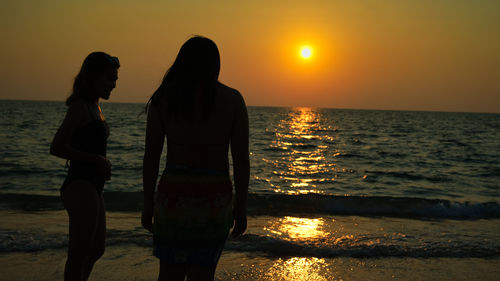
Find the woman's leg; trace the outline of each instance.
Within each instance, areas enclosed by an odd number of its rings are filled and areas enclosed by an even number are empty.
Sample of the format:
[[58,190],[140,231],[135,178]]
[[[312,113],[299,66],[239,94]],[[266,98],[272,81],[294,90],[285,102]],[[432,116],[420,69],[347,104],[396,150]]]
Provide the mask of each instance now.
[[91,251],[99,219],[99,195],[92,184],[83,180],[73,180],[64,190],[62,194],[63,203],[69,215],[69,238],[68,255],[66,263],[64,277],[65,281],[79,281],[84,280],[86,264],[91,256]]
[[83,280],[87,280],[96,261],[104,254],[105,246],[106,225],[105,210],[104,202],[102,194],[99,194],[98,207],[98,212],[96,229],[93,242],[90,250],[89,257],[86,261],[84,266],[83,273]]
[[160,270],[159,274],[158,281],[181,281],[185,280],[186,272],[186,266],[182,264],[176,265],[166,264],[168,263],[160,261]]
[[187,271],[187,281],[213,281],[214,279],[215,274],[216,266],[191,265],[189,265]]
[[192,264],[188,265],[187,270],[187,281],[213,281],[215,276],[216,268],[224,247],[228,233],[226,236],[220,240],[211,242],[205,245],[201,245],[196,254],[192,255]]

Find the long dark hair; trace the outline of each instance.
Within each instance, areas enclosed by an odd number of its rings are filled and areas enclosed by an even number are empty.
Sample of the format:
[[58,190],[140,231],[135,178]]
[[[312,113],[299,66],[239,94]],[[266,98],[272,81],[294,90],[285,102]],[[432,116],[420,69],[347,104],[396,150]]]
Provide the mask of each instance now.
[[194,36],[185,42],[182,46],[174,62],[165,74],[161,84],[151,97],[146,106],[146,112],[150,105],[159,105],[162,100],[166,102],[166,108],[169,118],[176,117],[180,117],[184,119],[191,119],[193,107],[195,90],[201,89],[203,102],[202,117],[208,117],[212,108],[220,69],[220,55],[216,44],[210,39],[200,36]]
[[75,100],[81,99],[91,101],[93,97],[91,96],[93,82],[106,70],[110,68],[114,68],[118,69],[120,65],[118,58],[103,52],[91,52],[85,59],[79,72],[75,78],[71,95],[66,99],[66,105],[68,106],[72,104]]

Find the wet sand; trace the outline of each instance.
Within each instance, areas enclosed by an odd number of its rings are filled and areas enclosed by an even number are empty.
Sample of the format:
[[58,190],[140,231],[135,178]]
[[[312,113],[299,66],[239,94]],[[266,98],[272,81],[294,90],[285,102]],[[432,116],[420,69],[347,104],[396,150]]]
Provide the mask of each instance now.
[[[216,280],[357,280],[497,280],[500,275],[500,259],[486,259],[469,258],[465,259],[447,258],[433,258],[429,259],[403,258],[364,259],[350,258],[321,259],[310,257],[296,257],[272,259],[231,252],[225,252],[221,258],[216,275]],[[156,280],[158,269],[158,260],[151,256],[150,250],[142,247],[126,246],[124,247],[109,247],[104,255],[96,264],[90,280],[129,280],[133,281],[146,280]],[[18,253],[0,254],[0,263],[2,267],[0,281],[43,281],[62,280],[65,258],[65,252],[61,250],[49,250],[40,252],[28,253],[22,252]]]

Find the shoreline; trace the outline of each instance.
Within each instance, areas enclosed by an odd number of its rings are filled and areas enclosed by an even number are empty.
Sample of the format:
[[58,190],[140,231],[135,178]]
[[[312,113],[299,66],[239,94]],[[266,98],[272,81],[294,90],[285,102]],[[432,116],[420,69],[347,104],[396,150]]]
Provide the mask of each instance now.
[[[216,272],[216,280],[264,280],[389,280],[496,280],[500,274],[500,260],[499,249],[495,241],[498,234],[497,220],[469,221],[420,221],[404,219],[346,216],[308,218],[263,216],[265,217],[249,217],[249,229],[243,239],[228,240]],[[40,211],[36,212],[0,210],[0,233],[3,245],[0,254],[0,262],[3,266],[0,281],[43,281],[62,280],[66,254],[68,221],[65,211]],[[158,272],[159,262],[152,254],[151,237],[140,225],[140,214],[128,212],[107,212],[107,244],[105,254],[96,264],[90,280],[156,280]],[[417,240],[426,237],[416,233],[416,229],[425,229],[426,235],[438,237],[450,227],[452,235],[478,228],[479,233],[488,233],[490,241],[482,240],[484,244],[490,243],[492,256],[475,257],[471,256],[424,256],[433,250],[421,245],[405,249],[412,251],[424,247],[416,256],[377,256],[384,247],[386,242],[377,241],[376,237],[394,236],[387,241],[403,240],[409,243],[406,236],[417,235]],[[466,252],[469,248],[463,248],[468,242],[461,237],[450,245],[460,242],[461,252]],[[437,251],[453,251],[453,248],[438,248]],[[439,243],[449,238],[445,237],[431,243]],[[324,252],[330,249],[334,250],[333,255]],[[472,231],[463,235],[473,236]],[[359,257],[355,253],[366,253]],[[387,249],[392,251],[395,244]],[[374,236],[365,236],[366,232]]]
[[[287,258],[295,256],[325,258],[394,258],[500,258],[500,219],[461,220],[445,219],[415,219],[403,218],[330,215],[318,215],[248,216],[248,228],[245,235],[236,239],[228,238],[225,249],[236,253],[275,258]],[[65,210],[53,211],[33,211],[0,210],[0,253],[40,252],[67,248],[68,217]],[[152,247],[152,235],[140,226],[140,212],[125,212],[107,211],[106,219],[107,223],[106,240],[106,247],[127,247],[131,245],[148,249]]]
[[[251,192],[248,195],[248,206],[247,213],[251,216],[273,216],[277,217],[288,216],[352,216],[373,217],[404,218],[421,220],[438,219],[472,220],[485,219],[500,219],[500,208],[498,202],[494,201],[477,202],[469,201],[462,202],[443,199],[432,199],[420,197],[363,196],[359,195],[343,196],[338,195],[313,193],[293,195],[279,194],[263,194]],[[14,193],[0,192],[0,210],[12,210],[32,212],[37,211],[57,211],[64,210],[59,196],[38,194]],[[132,214],[142,211],[142,192],[107,191],[103,194],[107,211],[128,213]]]

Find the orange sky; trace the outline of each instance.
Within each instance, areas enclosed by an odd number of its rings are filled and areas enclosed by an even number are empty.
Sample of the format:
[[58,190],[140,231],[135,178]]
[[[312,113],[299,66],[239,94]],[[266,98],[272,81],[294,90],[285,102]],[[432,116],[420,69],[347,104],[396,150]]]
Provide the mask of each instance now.
[[[169,67],[183,42],[196,33],[214,40],[219,46],[222,63],[220,81],[241,91],[249,105],[270,106],[312,106],[341,108],[500,112],[500,1],[477,0],[401,1],[161,1],[157,0],[73,1],[6,1],[0,3],[0,29],[2,36],[0,47],[0,99],[64,100],[85,56],[92,51],[101,50],[119,57],[122,64],[117,89],[112,93],[111,102],[145,102],[158,85],[165,71]],[[314,55],[307,61],[299,58],[299,47],[307,44],[314,48]]]

